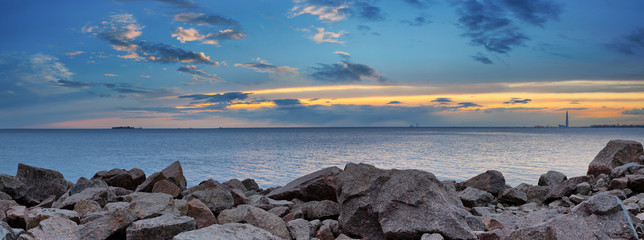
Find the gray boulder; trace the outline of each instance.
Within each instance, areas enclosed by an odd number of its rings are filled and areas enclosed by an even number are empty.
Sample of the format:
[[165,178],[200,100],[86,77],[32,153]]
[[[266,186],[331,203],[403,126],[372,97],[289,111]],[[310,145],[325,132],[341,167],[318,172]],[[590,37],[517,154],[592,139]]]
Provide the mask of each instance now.
[[233,208],[234,204],[234,200],[230,192],[222,189],[215,189],[211,190],[196,191],[191,193],[184,197],[183,199],[187,201],[191,201],[193,199],[198,199],[206,205],[213,213],[218,214],[225,209],[229,209]]
[[37,204],[53,195],[58,198],[65,194],[69,188],[68,183],[60,172],[53,170],[35,167],[19,163],[16,177],[18,177],[22,183],[26,184],[27,190],[25,196],[25,203],[30,206],[37,205]]
[[520,205],[525,204],[528,200],[527,195],[524,193],[513,188],[509,188],[505,190],[499,195],[498,202],[513,205]]
[[514,188],[526,194],[528,202],[543,203],[551,189],[547,186],[535,186],[524,183],[523,183]]
[[231,223],[220,225],[219,224],[196,230],[181,233],[175,236],[172,240],[281,240],[281,238],[277,237],[265,230],[249,224]]
[[629,140],[610,140],[605,148],[601,150],[590,164],[589,163],[587,174],[597,176],[602,173],[606,174],[610,174],[613,169],[619,166],[629,163],[633,163],[644,164],[644,162],[640,162],[640,156],[643,152],[643,147],[641,143]]
[[338,203],[328,200],[321,201],[312,201],[306,202],[294,208],[293,212],[297,211],[297,208],[301,210],[305,219],[309,220],[320,219],[322,220],[332,218],[337,218],[339,215],[340,207]]
[[549,171],[546,173],[541,175],[538,181],[538,185],[541,186],[548,186],[553,187],[558,185],[564,182],[567,178],[563,173],[556,171]]
[[176,200],[170,195],[162,193],[152,193],[136,192],[124,197],[125,202],[130,202],[129,210],[139,219],[144,219],[151,218],[163,215],[172,215],[177,216],[186,215],[188,209],[187,202],[182,200]]
[[0,174],[0,192],[4,192],[10,196],[15,200],[20,200],[24,198],[27,192],[28,188],[18,177],[16,177],[4,174]]
[[[52,207],[57,208],[73,210],[75,205],[79,202],[83,200],[90,200],[99,203],[99,205],[103,206],[108,203],[108,199],[117,197],[106,187],[92,187],[83,190],[79,193],[69,196],[64,196],[52,204]],[[110,198],[110,194],[112,195]]]
[[126,228],[126,236],[128,240],[144,240],[171,239],[175,236],[183,232],[191,231],[196,229],[194,219],[190,217],[184,216],[179,217],[170,215],[163,215],[158,217],[136,221]]
[[555,187],[547,194],[546,198],[546,202],[551,202],[555,200],[560,199],[563,197],[569,196],[574,193],[575,193],[577,185],[583,182],[587,182],[591,179],[587,176],[578,176],[580,177],[575,177],[568,179],[561,184]]
[[472,187],[475,188],[492,193],[494,196],[498,196],[505,188],[506,183],[504,177],[501,172],[494,170],[489,170],[484,172],[464,182],[458,183],[456,185],[457,190],[462,190],[468,187]]
[[74,186],[71,187],[67,193],[69,197],[70,196],[79,193],[88,188],[98,187],[107,188],[108,188],[107,182],[106,184],[105,181],[99,179],[95,179],[89,180],[83,177],[81,177]]
[[287,222],[287,226],[291,235],[293,239],[298,240],[308,240],[312,237],[311,236],[315,234],[315,230],[310,222],[306,220],[300,218]]
[[27,231],[27,233],[21,235],[18,239],[23,240],[38,240],[42,239],[53,240],[77,240],[81,239],[80,236],[77,223],[65,218],[53,216],[40,222],[38,226]]
[[373,240],[389,239],[419,239],[424,233],[431,232],[440,233],[447,238],[454,239],[476,239],[467,223],[467,218],[471,216],[464,208],[455,191],[446,187],[431,173],[415,170],[382,170],[366,164],[355,164],[351,163],[346,165],[345,169],[338,177],[337,197],[341,208],[338,220],[343,233],[352,236],[366,237]]
[[130,190],[136,190],[137,186],[143,183],[146,179],[146,175],[142,170],[137,168],[134,168],[128,171],[124,169],[113,169],[109,171],[101,171],[95,174],[91,179],[100,179],[106,182],[109,186],[120,187]]
[[178,186],[182,191],[186,189],[187,182],[184,175],[183,176],[183,171],[179,161],[175,161],[169,166],[164,169],[160,172],[155,173],[151,175],[142,183],[136,188],[136,192],[151,192],[156,182],[164,180],[167,180]]
[[248,205],[241,205],[233,209],[228,209],[221,212],[217,218],[217,222],[221,224],[230,223],[247,223],[265,230],[280,238],[287,239],[291,239],[288,229],[285,222],[281,218],[262,209]]
[[473,207],[487,206],[487,204],[494,200],[494,196],[491,193],[471,187],[468,187],[462,191],[458,193],[458,195],[462,202],[464,206],[472,208]]
[[261,190],[258,185],[255,181],[254,179],[250,179],[250,178],[242,181],[242,183],[247,190],[250,191],[259,191]]
[[54,216],[68,219],[75,222],[75,223],[79,223],[80,220],[78,215],[75,211],[53,208],[32,208],[27,211],[25,216],[26,228],[28,230],[37,227],[41,221],[50,218]]
[[16,238],[12,228],[5,222],[0,221],[0,240],[13,240]]
[[304,201],[316,201],[327,200],[336,201],[336,176],[342,172],[342,170],[336,167],[329,167],[298,178],[284,186],[272,191],[266,196],[273,199],[282,200],[290,200],[294,198],[297,198]]
[[81,218],[81,224],[79,227],[79,232],[81,236],[81,239],[106,239],[111,236],[114,236],[125,229],[125,228],[136,220],[136,215],[130,211],[127,205],[117,204],[119,205],[114,205],[105,211],[88,213]]

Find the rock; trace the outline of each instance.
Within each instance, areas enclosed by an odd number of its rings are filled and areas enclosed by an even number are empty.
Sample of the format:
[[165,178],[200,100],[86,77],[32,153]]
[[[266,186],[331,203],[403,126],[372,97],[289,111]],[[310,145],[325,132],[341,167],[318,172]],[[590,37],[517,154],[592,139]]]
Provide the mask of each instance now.
[[77,223],[74,222],[68,219],[55,216],[53,216],[40,222],[38,226],[27,231],[27,233],[21,235],[18,239],[31,240],[41,239],[54,240],[77,240],[81,239],[80,236]]
[[32,207],[34,208],[38,207],[43,208],[48,208],[52,207],[52,206],[56,199],[56,196],[54,195],[52,195],[46,199],[42,201],[38,204]]
[[473,207],[471,211],[473,215],[477,216],[488,217],[492,217],[490,216],[496,215],[495,212],[494,208],[488,207]]
[[527,184],[523,183],[514,188],[525,193],[529,202],[542,203],[545,199],[547,195],[550,191],[550,187],[546,186],[534,186]]
[[440,233],[447,238],[456,239],[474,239],[475,237],[465,220],[470,214],[464,210],[462,203],[454,191],[444,186],[432,173],[416,170],[382,170],[366,164],[355,164],[351,163],[346,165],[345,169],[338,177],[337,197],[341,208],[338,220],[343,233],[348,235],[366,237],[372,240],[378,240],[388,238],[420,238],[423,233],[431,232]]
[[340,233],[339,228],[339,224],[337,220],[329,219],[322,221],[321,225],[319,225],[315,224],[315,220],[311,221],[312,225],[313,225],[314,229],[317,229],[323,225],[325,225],[329,227],[334,234],[335,235],[339,234]]
[[104,181],[99,179],[95,179],[89,180],[83,177],[81,177],[74,186],[71,187],[68,192],[68,196],[74,195],[78,193],[80,193],[84,190],[88,188],[92,188],[97,187],[107,188],[109,186]]
[[343,171],[336,167],[329,167],[298,178],[284,186],[272,191],[266,196],[273,199],[282,200],[290,200],[294,198],[297,198],[304,201],[317,201],[326,200],[337,201],[336,196],[336,176]]
[[109,186],[120,187],[130,190],[136,190],[137,186],[141,184],[146,180],[146,176],[142,169],[134,168],[128,171],[124,169],[113,169],[109,171],[102,171],[95,174],[91,179],[100,179],[106,182]]
[[[361,239],[356,239],[346,236],[348,235],[341,234],[334,240],[359,240]],[[426,234],[422,235],[425,236],[425,235]],[[422,238],[420,239],[422,240]]]
[[175,236],[183,232],[194,230],[196,229],[194,219],[190,217],[184,216],[179,217],[170,215],[164,215],[157,217],[133,222],[126,230],[126,235],[128,240],[158,239],[171,239]]
[[608,190],[619,189],[625,189],[628,185],[628,180],[626,177],[622,177],[620,178],[616,178],[612,179],[608,187]]
[[297,208],[302,210],[303,216],[306,220],[320,219],[325,220],[323,219],[336,218],[339,216],[339,211],[340,207],[338,203],[328,200],[321,201],[310,201],[303,204]]
[[26,226],[26,220],[28,212],[26,207],[25,206],[17,205],[18,206],[13,206],[8,208],[5,213],[6,213],[6,220],[8,224],[12,227],[17,228],[25,228]]
[[576,194],[587,195],[591,192],[592,188],[590,184],[587,182],[584,182],[577,184],[575,188],[575,192]]
[[102,208],[98,202],[90,200],[79,200],[74,207],[74,211],[77,212],[80,217],[84,216],[88,213],[97,212],[102,210]]
[[289,207],[282,206],[280,207],[275,207],[268,210],[268,212],[276,215],[280,217],[282,217],[288,213],[289,209]]
[[436,233],[430,234],[431,233],[427,233],[422,235],[421,240],[444,240],[443,236],[440,234]]
[[538,206],[537,203],[533,202],[529,202],[529,203],[524,204],[520,206],[520,210],[526,212],[530,212],[538,210]]
[[504,227],[498,220],[491,218],[485,218],[481,221],[484,223],[486,232],[487,231],[492,231],[498,229],[503,229]]
[[230,190],[227,186],[223,185],[218,182],[211,179],[207,179],[209,180],[202,181],[199,185],[191,187],[181,192],[184,197],[194,192],[199,191],[217,190],[217,189],[225,191],[230,191]]
[[501,203],[504,203],[512,205],[521,205],[526,203],[527,201],[527,195],[524,193],[513,188],[509,188],[505,190],[499,195],[498,201]]
[[[74,209],[74,207],[79,201],[86,200],[96,201],[99,205],[103,206],[108,203],[108,201],[110,198],[110,193],[111,193],[107,187],[92,187],[83,190],[82,192],[72,195],[68,197],[62,197],[58,200],[52,204],[52,207],[57,208],[72,210]],[[114,195],[112,198],[116,198]]]
[[167,180],[179,187],[182,191],[186,189],[187,182],[183,174],[182,168],[179,161],[175,161],[169,166],[164,169],[160,172],[155,173],[150,176],[142,183],[136,188],[136,191],[148,192],[152,191],[155,183],[163,180]]
[[570,196],[569,199],[573,202],[577,204],[578,204],[586,200],[588,198],[585,198],[585,197],[574,194]]
[[179,196],[181,192],[181,189],[175,184],[167,180],[162,180],[157,182],[156,182],[153,187],[151,192],[156,193],[163,193],[168,194],[175,198]]
[[559,215],[545,222],[538,223],[532,226],[520,228],[512,232],[509,237],[511,239],[637,239],[637,234],[623,205],[617,197],[608,195],[595,195],[572,209],[570,214]]
[[278,237],[286,239],[291,239],[286,223],[279,217],[259,208],[248,205],[241,205],[233,209],[224,210],[217,216],[217,222],[221,224],[230,223],[247,223],[265,230]]
[[250,191],[259,191],[261,190],[256,182],[252,179],[246,179],[242,181],[242,183],[247,190]]
[[27,192],[28,188],[18,177],[16,177],[4,174],[0,174],[0,192],[4,192],[10,196],[15,200],[20,200],[24,198]]
[[568,196],[574,193],[577,185],[583,182],[587,182],[591,179],[587,176],[578,176],[580,177],[575,177],[568,179],[561,184],[557,186],[550,191],[546,197],[546,202],[550,202],[556,200],[556,199],[560,199],[565,196]]
[[628,188],[636,192],[644,192],[644,175],[626,175],[626,177],[628,181]]
[[230,192],[230,193],[233,198],[234,206],[243,205],[241,204],[246,204],[250,203],[250,201],[246,195],[238,189],[232,189]]
[[188,202],[188,209],[187,216],[193,217],[195,220],[197,229],[204,228],[217,223],[214,215],[210,209],[203,203],[198,199],[195,198]]
[[317,231],[315,234],[315,238],[319,239],[320,240],[335,240],[333,233],[329,227],[325,225],[322,225]]
[[0,192],[0,200],[13,200],[13,198],[9,195],[1,191]]
[[79,231],[82,239],[107,239],[108,237],[117,238],[119,235],[121,239],[125,237],[123,233],[126,227],[136,220],[135,214],[130,211],[127,204],[108,204],[109,208],[105,211],[88,213],[81,218],[81,224],[79,227]]
[[181,233],[173,238],[173,240],[231,240],[235,239],[254,240],[282,240],[264,229],[258,228],[249,224],[231,223],[221,225],[213,225],[205,228]]
[[460,190],[470,187],[489,192],[493,194],[494,196],[498,196],[505,188],[505,180],[501,172],[493,170],[489,170],[476,176],[464,182],[458,183],[456,185],[457,189]]
[[538,181],[538,186],[546,186],[553,187],[558,185],[564,182],[567,178],[563,173],[556,171],[549,171],[546,173],[541,175]]
[[26,201],[24,202],[31,206],[36,205],[54,194],[58,198],[67,192],[69,187],[67,182],[60,172],[54,170],[39,168],[19,163],[16,177],[18,177],[22,183],[26,184],[27,190],[25,196]]
[[230,180],[223,183],[222,184],[230,188],[231,189],[237,189],[241,191],[242,193],[248,191],[241,181],[237,179],[230,179]]
[[313,227],[309,222],[309,221],[300,218],[288,222],[287,227],[289,231],[292,238],[296,240],[309,240],[311,236],[315,234],[315,230],[314,229],[312,233],[312,227]]
[[464,206],[469,207],[476,207],[485,206],[495,198],[491,193],[471,187],[467,187],[466,189],[458,193],[458,197],[459,196]]
[[136,192],[126,196],[124,200],[131,203],[129,210],[133,212],[138,219],[145,219],[167,214],[177,216],[185,215],[188,209],[187,202],[179,200],[174,200],[170,195],[162,193],[150,193]]
[[624,191],[615,189],[615,190],[606,191],[594,194],[596,195],[594,196],[599,195],[610,195],[618,197],[621,200],[625,200],[626,198],[626,193],[625,195]]
[[195,191],[184,197],[183,199],[189,201],[193,199],[198,199],[202,202],[207,205],[210,210],[215,214],[219,214],[222,210],[233,208],[234,206],[234,200],[232,196],[229,191],[224,190],[220,189],[215,189],[213,190]]
[[610,140],[605,148],[601,150],[590,164],[589,163],[587,174],[597,176],[602,173],[611,174],[611,171],[616,167],[629,163],[635,163],[644,164],[644,162],[640,162],[639,156],[643,154],[643,148],[641,143],[629,140]]
[[0,240],[12,240],[16,238],[12,228],[5,222],[0,221]]
[[628,163],[614,168],[609,175],[610,175],[610,178],[615,178],[624,177],[625,175],[632,174],[644,174],[644,165],[641,165],[637,163]]
[[50,218],[54,216],[68,219],[77,223],[81,222],[78,215],[75,211],[60,209],[52,208],[33,208],[28,210],[25,220],[26,224],[26,229],[28,230],[37,227],[41,221]]

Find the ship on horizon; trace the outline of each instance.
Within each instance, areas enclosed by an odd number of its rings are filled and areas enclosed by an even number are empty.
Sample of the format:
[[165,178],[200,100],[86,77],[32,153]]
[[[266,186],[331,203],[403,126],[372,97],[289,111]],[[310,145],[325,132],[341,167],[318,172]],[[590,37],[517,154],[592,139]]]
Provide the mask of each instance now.
[[130,126],[114,126],[116,127],[112,127],[112,129],[142,129],[142,127],[137,128]]

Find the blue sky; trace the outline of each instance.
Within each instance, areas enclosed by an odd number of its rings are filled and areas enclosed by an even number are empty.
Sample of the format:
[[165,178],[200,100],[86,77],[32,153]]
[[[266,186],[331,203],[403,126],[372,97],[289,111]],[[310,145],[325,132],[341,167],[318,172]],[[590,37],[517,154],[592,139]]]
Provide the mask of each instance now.
[[641,124],[644,118],[644,2],[636,0],[613,1],[423,0],[359,0],[341,1],[319,0],[267,1],[114,0],[110,1],[5,1],[0,4],[0,21],[4,32],[0,49],[0,128],[102,128],[117,125],[154,127],[395,126],[404,126],[417,123],[423,126],[524,126],[561,124],[564,111],[570,111],[573,125],[628,123]]

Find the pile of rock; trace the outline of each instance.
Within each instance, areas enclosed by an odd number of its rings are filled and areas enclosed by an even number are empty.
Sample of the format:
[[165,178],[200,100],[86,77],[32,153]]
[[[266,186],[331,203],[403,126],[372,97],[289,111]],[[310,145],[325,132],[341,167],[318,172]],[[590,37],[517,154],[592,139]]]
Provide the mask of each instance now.
[[336,167],[326,168],[299,178],[280,188],[262,189],[251,178],[241,181],[234,179],[221,183],[210,179],[188,189],[180,162],[175,162],[163,170],[147,177],[141,169],[115,169],[96,173],[92,179],[81,178],[74,184],[65,180],[60,172],[19,164],[16,176],[0,175],[0,239],[247,239],[317,239],[321,240],[380,239],[635,239],[644,235],[644,162],[641,143],[614,139],[601,151],[588,167],[588,175],[570,178],[554,170],[543,174],[536,185],[522,184],[513,188],[506,185],[502,172],[491,170],[463,182],[439,181],[432,173],[416,170],[382,170],[366,164],[347,164],[344,170]]

